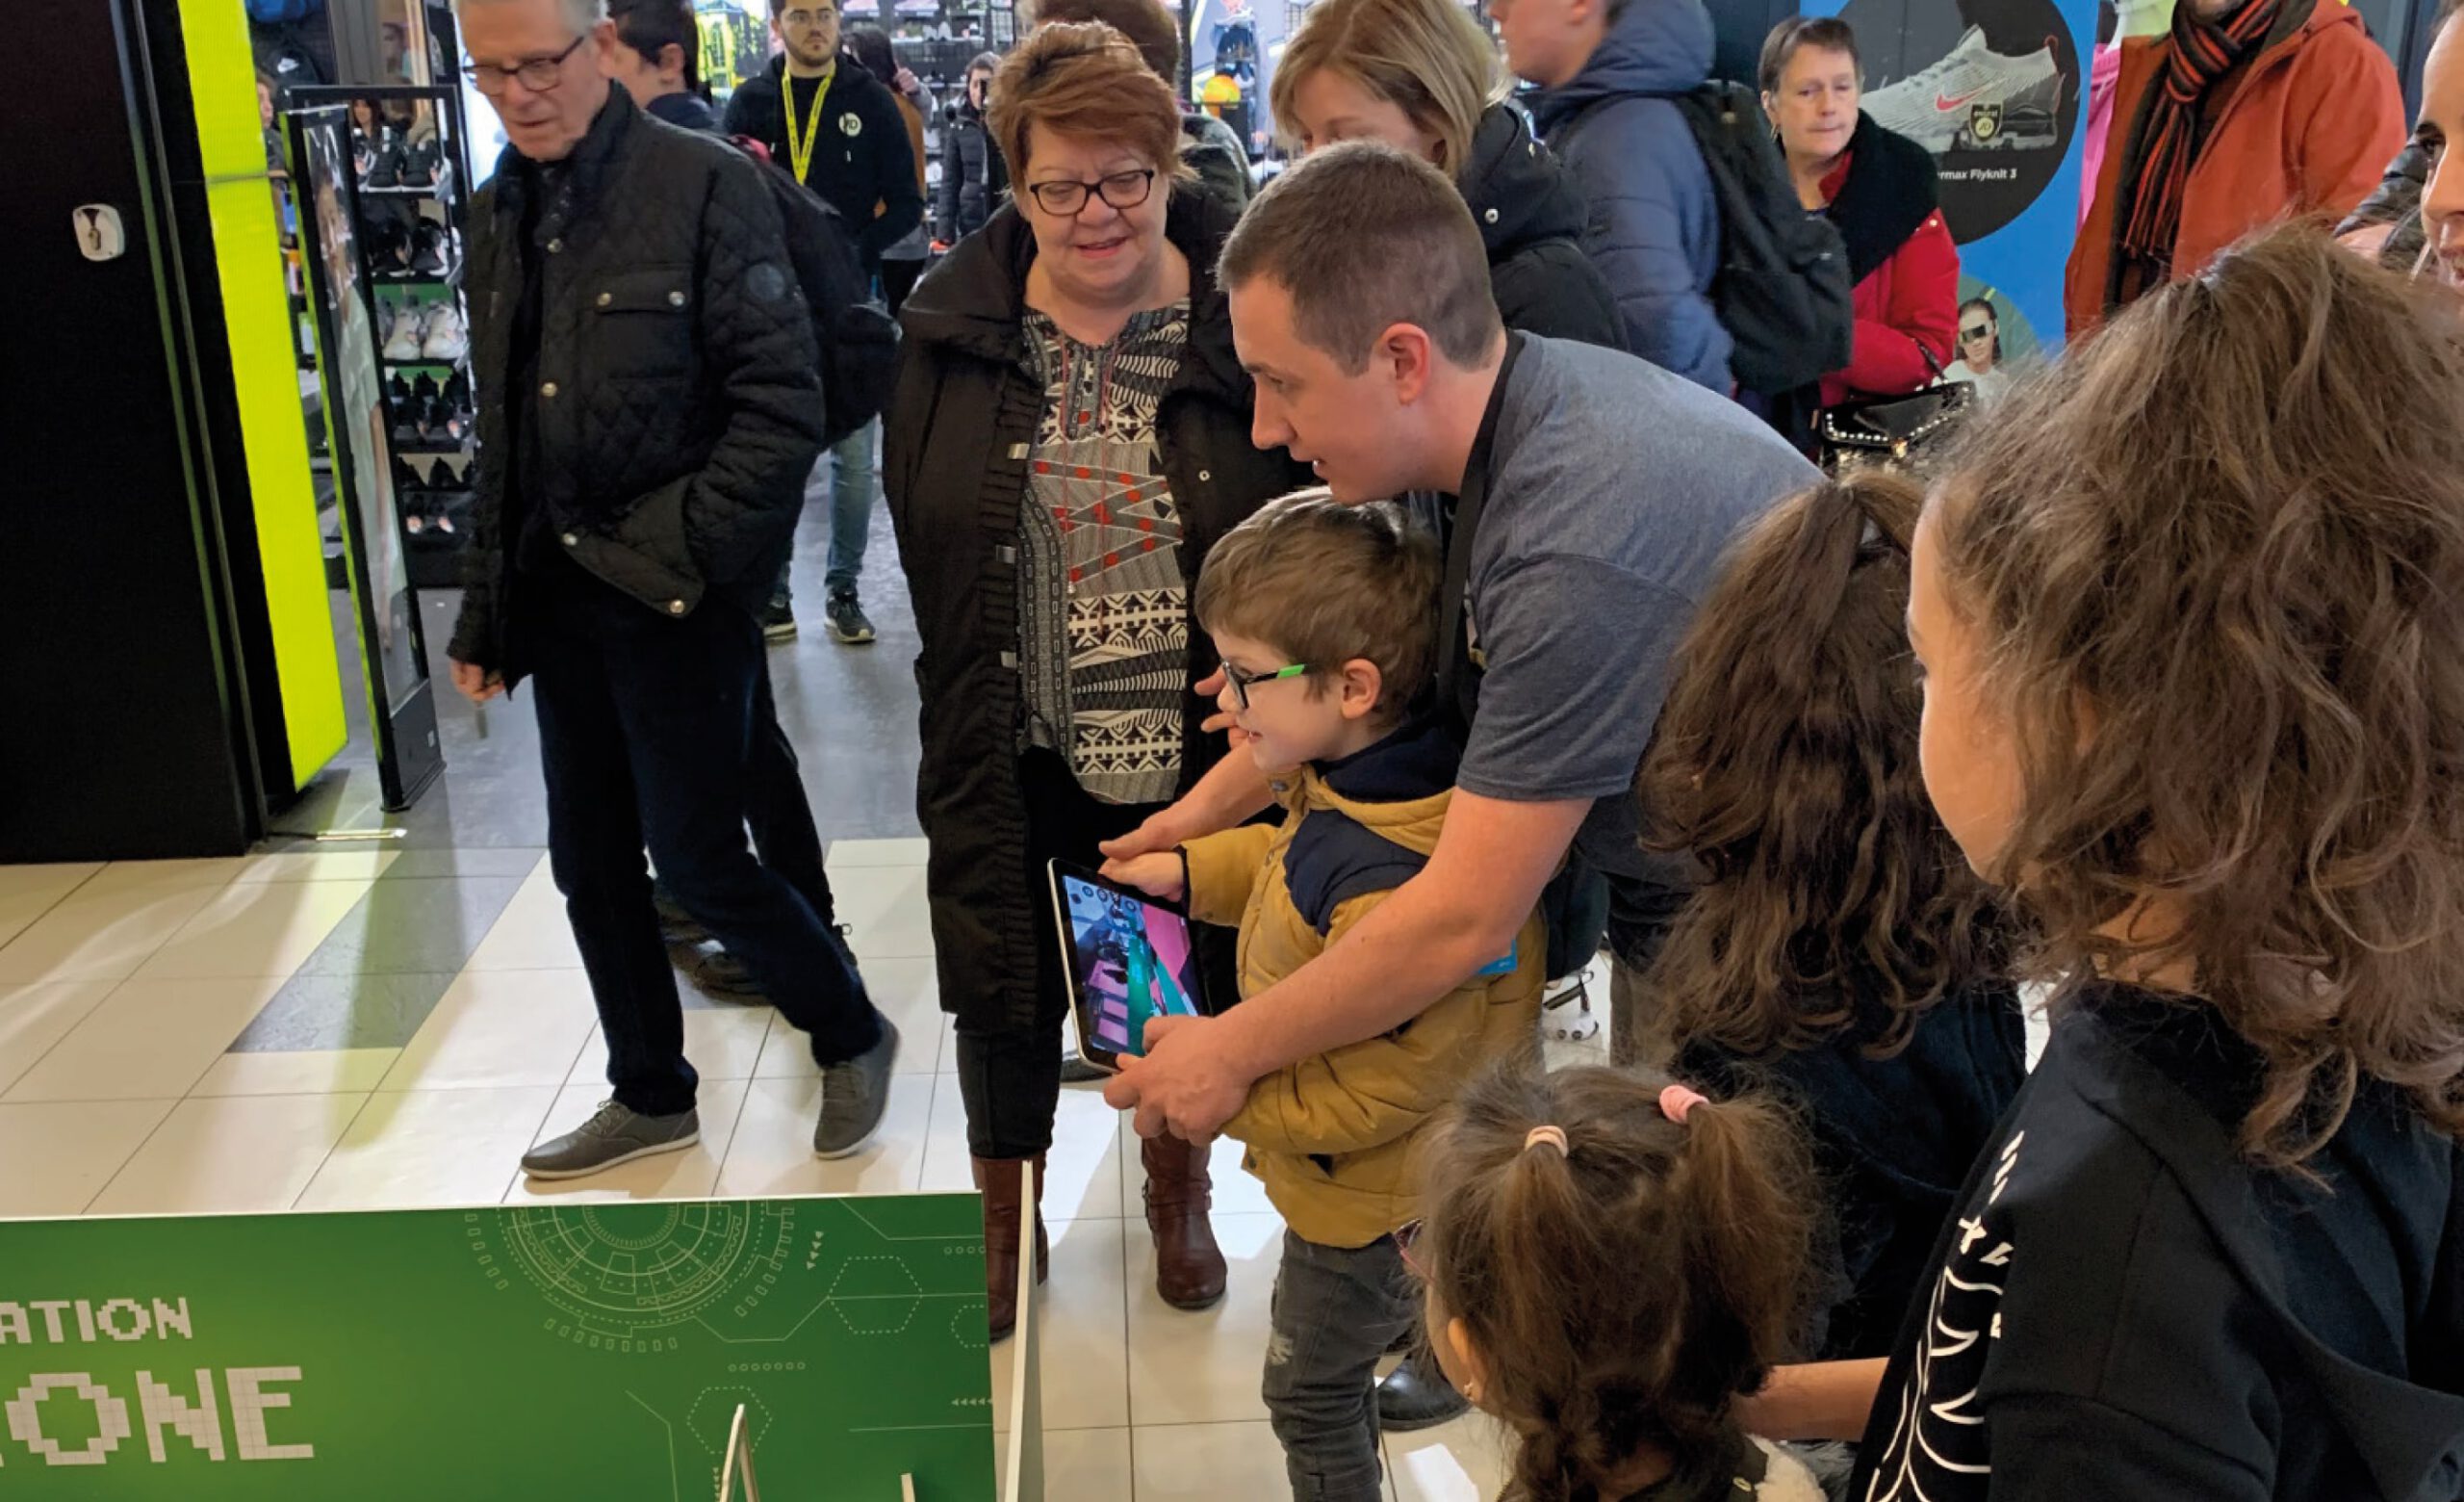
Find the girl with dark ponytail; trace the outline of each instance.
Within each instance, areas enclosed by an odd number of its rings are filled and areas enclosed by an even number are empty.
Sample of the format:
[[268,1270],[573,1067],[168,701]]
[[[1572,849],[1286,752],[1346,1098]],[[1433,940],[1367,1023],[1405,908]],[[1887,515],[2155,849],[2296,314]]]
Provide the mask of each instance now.
[[1774,1363],[1787,1357],[1802,1317],[1812,1225],[1818,1212],[1808,1154],[1783,1112],[1747,1099],[1715,1103],[1650,1073],[1591,1068],[1546,1074],[1527,1060],[1485,1075],[1439,1119],[1422,1160],[1427,1215],[1409,1236],[1406,1258],[1427,1284],[1426,1326],[1442,1369],[1469,1399],[1507,1425],[1518,1440],[1507,1496],[1517,1502],[1817,1502],[1823,1491],[1800,1460],[1745,1435],[1735,1419],[1735,1400],[1759,1389]]

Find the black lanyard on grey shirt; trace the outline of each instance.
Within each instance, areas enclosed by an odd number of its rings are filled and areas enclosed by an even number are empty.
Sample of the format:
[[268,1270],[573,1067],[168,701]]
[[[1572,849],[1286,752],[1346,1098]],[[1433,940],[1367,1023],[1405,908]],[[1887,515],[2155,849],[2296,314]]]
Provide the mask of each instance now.
[[1467,730],[1477,699],[1476,675],[1464,672],[1472,664],[1464,627],[1468,583],[1479,522],[1485,504],[1493,446],[1510,378],[1524,340],[1520,333],[1508,330],[1504,353],[1469,457],[1461,487],[1450,511],[1445,568],[1439,607],[1441,657],[1435,702],[1442,712],[1451,707]]

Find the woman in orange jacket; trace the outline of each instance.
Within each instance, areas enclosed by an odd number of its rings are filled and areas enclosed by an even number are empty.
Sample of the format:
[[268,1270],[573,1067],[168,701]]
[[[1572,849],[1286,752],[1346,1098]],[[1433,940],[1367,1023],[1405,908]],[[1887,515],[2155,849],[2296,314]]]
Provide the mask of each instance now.
[[2319,214],[2340,219],[2363,200],[2407,136],[2396,70],[2356,12],[2341,0],[2179,0],[2169,35],[2124,39],[2113,109],[2113,135],[2102,161],[2094,199],[2068,260],[2066,303],[2067,330],[2075,338],[2149,290],[2203,271],[2221,249],[2250,230],[2283,217]]

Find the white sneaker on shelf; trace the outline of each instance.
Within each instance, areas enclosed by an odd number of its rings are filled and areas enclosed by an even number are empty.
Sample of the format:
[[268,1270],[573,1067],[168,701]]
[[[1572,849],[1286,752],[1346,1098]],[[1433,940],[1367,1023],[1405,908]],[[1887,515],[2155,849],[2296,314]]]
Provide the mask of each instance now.
[[437,304],[429,321],[423,346],[423,353],[429,359],[451,361],[459,361],[466,352],[467,343],[461,319],[455,306],[450,301]]
[[2058,113],[2064,94],[2064,79],[2051,42],[2032,53],[2007,57],[1990,51],[1982,29],[1971,26],[1949,54],[1914,74],[1863,96],[1863,108],[1876,123],[1906,137],[1938,155],[1952,149],[2029,149],[2053,145],[2058,136]]
[[393,320],[382,348],[383,358],[395,361],[418,360],[422,355],[424,332],[418,310],[403,304],[393,309]]

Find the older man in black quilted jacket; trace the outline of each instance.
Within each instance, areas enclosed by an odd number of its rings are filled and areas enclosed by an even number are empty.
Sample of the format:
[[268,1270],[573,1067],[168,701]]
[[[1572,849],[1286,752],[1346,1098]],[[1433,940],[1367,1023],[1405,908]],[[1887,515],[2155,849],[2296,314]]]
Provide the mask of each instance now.
[[771,196],[755,165],[723,142],[649,118],[601,70],[614,38],[597,0],[461,0],[473,82],[493,100],[512,144],[474,204],[468,270],[480,427],[479,521],[463,611],[450,647],[456,687],[480,702],[530,678],[545,766],[552,863],[591,980],[607,1047],[612,1100],[576,1129],[524,1158],[533,1178],[575,1178],[697,1142],[696,1075],[683,1054],[681,1007],[654,913],[645,844],[668,887],[739,957],[779,1010],[808,1034],[824,1085],[814,1151],[836,1157],[857,1152],[881,1121],[898,1035],[870,1002],[841,940],[786,881],[745,847],[746,774],[763,645],[756,612],[784,554],[824,426],[815,344]]

